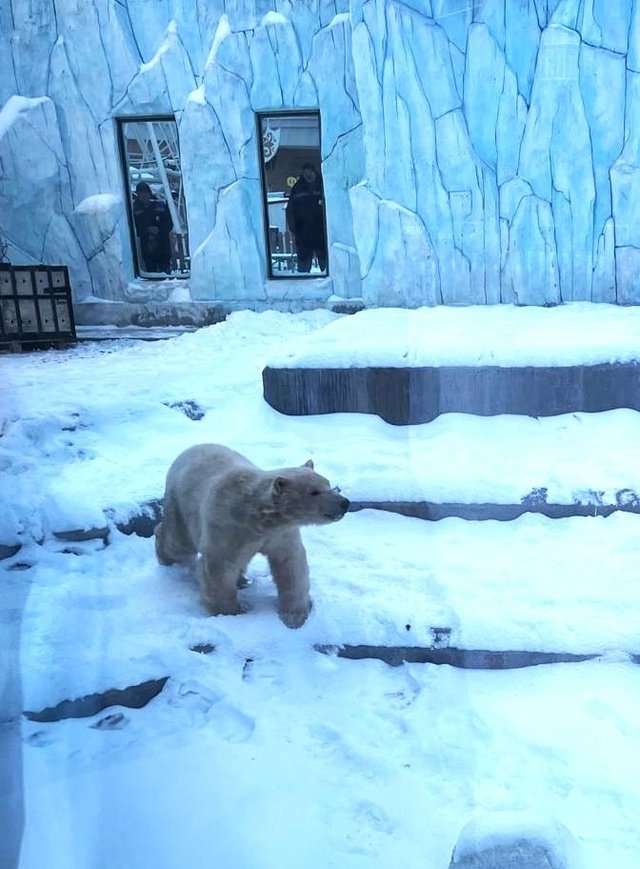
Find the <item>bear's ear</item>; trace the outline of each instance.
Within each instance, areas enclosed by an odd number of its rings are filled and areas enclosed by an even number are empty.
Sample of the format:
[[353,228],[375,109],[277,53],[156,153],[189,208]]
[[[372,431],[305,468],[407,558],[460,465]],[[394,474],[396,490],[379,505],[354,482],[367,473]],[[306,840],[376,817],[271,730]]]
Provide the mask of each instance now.
[[272,491],[274,495],[280,495],[284,491],[288,484],[287,478],[283,476],[277,476],[274,480],[272,486]]
[[307,467],[313,470],[314,468],[314,464],[312,460],[310,459],[301,467]]

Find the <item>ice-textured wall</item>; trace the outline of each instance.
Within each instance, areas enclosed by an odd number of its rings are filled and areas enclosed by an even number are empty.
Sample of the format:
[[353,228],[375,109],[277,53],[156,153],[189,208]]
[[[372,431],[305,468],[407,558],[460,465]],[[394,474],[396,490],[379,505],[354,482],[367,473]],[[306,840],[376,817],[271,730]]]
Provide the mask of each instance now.
[[[174,113],[179,124],[192,253],[191,298],[256,303],[362,296],[367,304],[550,303],[574,299],[640,304],[640,0],[159,0],[5,0],[0,8],[0,235],[8,242],[11,262],[68,262],[77,298],[127,299],[132,268],[114,117]],[[326,187],[331,280],[294,282],[267,281],[255,111],[316,107],[321,110],[323,171]]]

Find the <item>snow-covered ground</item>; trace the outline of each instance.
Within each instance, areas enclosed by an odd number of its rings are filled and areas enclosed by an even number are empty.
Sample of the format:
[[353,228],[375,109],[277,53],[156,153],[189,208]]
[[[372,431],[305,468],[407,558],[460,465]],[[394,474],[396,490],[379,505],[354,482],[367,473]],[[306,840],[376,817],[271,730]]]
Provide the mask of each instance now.
[[[0,357],[0,543],[22,542],[20,553],[0,563],[0,650],[9,667],[0,694],[35,712],[71,698],[169,676],[164,690],[143,709],[111,708],[91,718],[44,724],[24,719],[12,751],[20,751],[26,823],[19,869],[177,869],[185,866],[230,869],[387,869],[446,869],[460,829],[476,817],[486,837],[496,813],[514,810],[562,824],[577,838],[585,869],[637,869],[640,850],[640,670],[629,655],[640,652],[640,516],[630,514],[562,520],[527,515],[512,523],[426,522],[371,510],[347,515],[338,525],[304,530],[311,566],[314,609],[303,629],[291,632],[280,623],[265,561],[255,559],[243,597],[251,608],[244,617],[205,617],[193,579],[185,569],[157,566],[152,540],[123,535],[110,523],[109,542],[62,543],[52,532],[95,527],[135,514],[142,502],[161,496],[165,472],[178,451],[200,441],[226,442],[266,468],[301,463],[308,458],[351,498],[511,503],[536,487],[548,487],[550,501],[572,500],[582,491],[640,490],[640,414],[627,410],[547,419],[442,417],[430,424],[399,429],[363,416],[283,418],[261,400],[261,369],[284,345],[338,318],[324,311],[294,315],[242,312],[215,326],[164,341],[86,343],[68,351]],[[450,628],[452,646],[598,653],[598,660],[491,673],[420,664],[391,668],[378,661],[349,661],[313,651],[314,644],[429,644],[432,627]],[[178,403],[193,401],[205,416],[190,420]],[[208,655],[191,651],[200,643],[215,647]]]

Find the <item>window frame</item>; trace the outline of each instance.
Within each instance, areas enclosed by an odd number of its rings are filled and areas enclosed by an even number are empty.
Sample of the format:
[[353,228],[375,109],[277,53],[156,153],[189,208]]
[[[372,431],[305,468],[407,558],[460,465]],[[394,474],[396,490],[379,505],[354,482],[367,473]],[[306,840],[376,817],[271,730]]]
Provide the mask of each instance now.
[[325,272],[321,274],[300,273],[296,271],[288,274],[274,270],[272,257],[270,235],[270,224],[268,208],[268,190],[262,143],[262,123],[264,119],[283,117],[313,117],[317,120],[318,140],[318,153],[319,163],[321,169],[322,141],[322,135],[321,114],[319,108],[297,108],[294,109],[261,110],[255,113],[257,136],[258,154],[260,165],[260,178],[263,220],[264,254],[267,267],[267,275],[269,280],[317,280],[326,278],[330,276],[329,257],[329,247],[327,229],[326,195],[323,209],[324,213],[325,235],[327,242],[327,266]]
[[180,139],[178,123],[174,113],[148,115],[144,114],[120,115],[114,118],[116,124],[118,149],[119,153],[124,196],[127,214],[130,242],[135,278],[146,281],[181,280],[188,280],[191,276],[191,269],[187,272],[179,274],[164,274],[166,275],[144,273],[139,259],[134,220],[132,195],[130,189],[129,164],[124,131],[125,124],[140,122],[173,122],[176,126],[176,137],[180,151]]

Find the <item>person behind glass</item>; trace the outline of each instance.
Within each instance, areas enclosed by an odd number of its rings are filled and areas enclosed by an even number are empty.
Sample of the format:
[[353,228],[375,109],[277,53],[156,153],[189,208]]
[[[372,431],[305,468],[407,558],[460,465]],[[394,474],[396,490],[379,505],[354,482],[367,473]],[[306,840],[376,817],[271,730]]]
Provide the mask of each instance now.
[[143,270],[149,272],[171,272],[171,254],[170,233],[173,227],[171,216],[166,203],[154,197],[148,184],[142,181],[137,184],[133,205],[134,221],[139,242],[142,261],[141,265]]
[[324,199],[322,180],[320,174],[310,162],[302,166],[302,174],[292,188],[286,210],[287,224],[295,239],[297,258],[297,271],[309,273],[314,254],[316,256],[320,270],[325,272],[327,264],[327,248],[325,230]]

